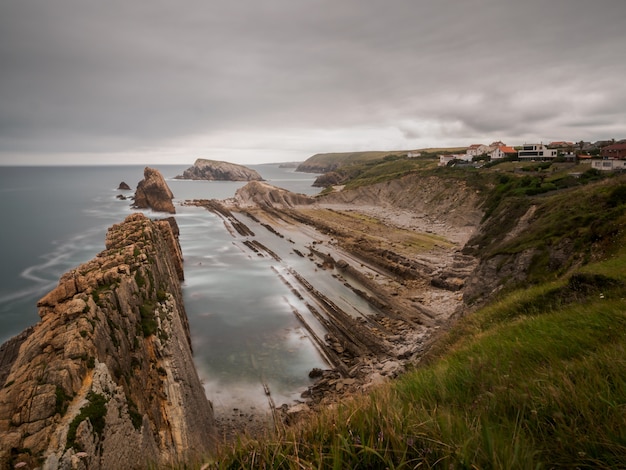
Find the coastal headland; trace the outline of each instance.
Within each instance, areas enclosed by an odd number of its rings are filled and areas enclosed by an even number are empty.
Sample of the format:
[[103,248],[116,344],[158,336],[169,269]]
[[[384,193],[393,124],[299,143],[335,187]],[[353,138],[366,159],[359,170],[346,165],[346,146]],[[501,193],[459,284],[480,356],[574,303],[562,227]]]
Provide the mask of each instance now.
[[212,407],[206,398],[193,363],[189,329],[180,286],[183,270],[176,223],[173,218],[153,221],[136,212],[110,228],[106,237],[106,249],[90,261],[63,275],[57,287],[38,302],[40,322],[4,345],[0,353],[0,468],[15,468],[18,464],[27,468],[142,468],[151,463],[158,466],[192,461],[210,450],[214,443],[214,425]]

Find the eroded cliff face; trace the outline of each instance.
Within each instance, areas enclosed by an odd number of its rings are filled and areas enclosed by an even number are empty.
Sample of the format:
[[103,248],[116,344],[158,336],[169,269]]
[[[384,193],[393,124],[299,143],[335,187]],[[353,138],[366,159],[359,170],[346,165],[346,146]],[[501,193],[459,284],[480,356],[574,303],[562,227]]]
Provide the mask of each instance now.
[[38,302],[41,320],[26,337],[15,343],[20,349],[0,361],[5,371],[0,386],[0,468],[11,468],[23,461],[25,468],[143,468],[150,463],[161,465],[188,461],[209,451],[212,445],[214,424],[211,404],[207,400],[193,364],[188,325],[179,281],[182,277],[182,260],[174,220],[152,221],[141,214],[132,214],[122,223],[110,227],[106,239],[106,249],[90,261],[63,275],[57,287]]
[[144,209],[151,209],[158,212],[175,213],[175,208],[172,201],[173,195],[161,173],[157,170],[152,168],[146,167],[144,171],[144,179],[138,183],[137,189],[135,193],[134,207]]

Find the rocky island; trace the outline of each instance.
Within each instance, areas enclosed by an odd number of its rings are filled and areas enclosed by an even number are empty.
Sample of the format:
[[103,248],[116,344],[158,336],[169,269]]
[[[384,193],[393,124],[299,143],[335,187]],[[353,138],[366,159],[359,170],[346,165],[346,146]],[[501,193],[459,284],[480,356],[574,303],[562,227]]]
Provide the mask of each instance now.
[[262,181],[263,179],[259,173],[254,170],[241,165],[227,162],[204,159],[197,159],[193,165],[184,171],[182,175],[176,176],[176,179],[205,180],[234,181]]
[[137,212],[110,228],[106,236],[106,249],[90,261],[63,275],[57,287],[38,302],[40,322],[4,345],[0,352],[0,468],[87,468],[91,469],[140,468],[189,462],[208,452],[213,445],[214,427],[212,406],[206,397],[193,363],[189,329],[181,294],[182,258],[174,219],[154,221]]

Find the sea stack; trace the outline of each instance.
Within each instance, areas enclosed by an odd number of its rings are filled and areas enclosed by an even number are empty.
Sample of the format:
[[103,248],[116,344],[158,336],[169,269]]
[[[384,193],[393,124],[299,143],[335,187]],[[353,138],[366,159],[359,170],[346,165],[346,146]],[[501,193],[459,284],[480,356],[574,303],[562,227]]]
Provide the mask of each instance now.
[[262,181],[263,179],[260,174],[256,171],[247,167],[227,162],[204,159],[197,159],[192,167],[185,170],[182,175],[176,176],[176,179],[207,180],[234,181]]
[[172,201],[173,194],[159,171],[152,168],[146,167],[144,171],[144,179],[138,183],[133,207],[141,209],[151,209],[158,212],[175,213],[175,208]]
[[0,348],[0,444],[0,468],[81,468],[98,469],[176,466],[207,454],[213,447],[214,423],[212,406],[206,397],[193,363],[189,329],[180,286],[182,260],[173,219],[154,221],[136,212],[109,229],[106,238],[106,249],[90,261],[63,275],[56,287],[38,302],[40,322],[25,334],[9,341],[11,347]]

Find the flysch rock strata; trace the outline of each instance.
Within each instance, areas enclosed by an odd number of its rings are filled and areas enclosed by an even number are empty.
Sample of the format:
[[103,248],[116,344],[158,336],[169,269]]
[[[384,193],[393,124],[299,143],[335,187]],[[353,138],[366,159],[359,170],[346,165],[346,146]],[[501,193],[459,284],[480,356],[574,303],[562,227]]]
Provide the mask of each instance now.
[[[478,262],[475,258],[463,254],[461,250],[481,222],[480,197],[472,187],[441,179],[409,175],[396,181],[312,197],[293,193],[262,182],[251,182],[239,189],[233,198],[219,202],[197,200],[187,202],[211,210],[222,218],[235,243],[259,256],[273,259],[273,271],[299,300],[299,305],[289,304],[293,313],[327,363],[329,370],[313,369],[309,375],[315,382],[302,394],[300,403],[280,405],[277,415],[290,424],[316,410],[333,404],[350,394],[359,394],[397,376],[420,361],[434,340],[449,323],[464,314],[463,291]],[[368,305],[369,313],[363,314],[362,309],[344,302],[350,295],[343,289],[348,289]],[[239,423],[240,429],[250,430],[247,420]],[[305,260],[315,265],[313,272]]]
[[4,372],[0,377],[0,468],[127,469],[188,463],[211,451],[214,440],[214,422],[212,406],[206,397],[193,363],[188,324],[181,293],[182,260],[174,219],[154,221],[137,212],[110,228],[106,237],[106,249],[90,261],[63,275],[56,287],[38,302],[40,322],[0,352],[0,363]]

